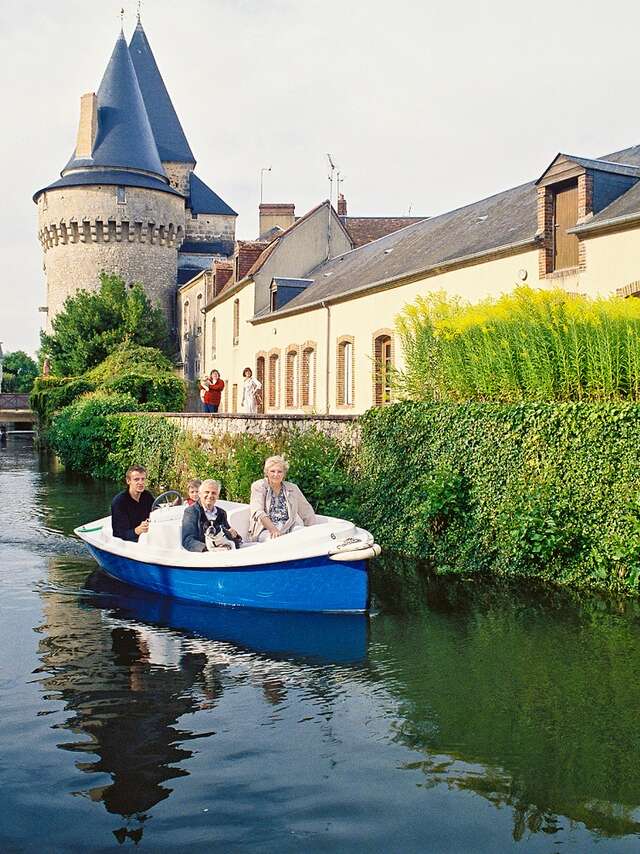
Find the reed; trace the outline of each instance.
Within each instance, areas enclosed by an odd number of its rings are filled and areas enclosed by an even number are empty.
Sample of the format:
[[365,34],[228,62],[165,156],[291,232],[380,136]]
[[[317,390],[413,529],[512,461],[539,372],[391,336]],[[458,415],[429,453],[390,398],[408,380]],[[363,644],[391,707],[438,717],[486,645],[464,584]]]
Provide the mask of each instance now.
[[430,401],[490,401],[513,402],[541,400],[640,400],[640,301],[615,297],[594,299],[572,295],[560,290],[545,291],[522,287],[502,297],[470,305],[439,292],[420,298],[404,309],[396,322],[405,355],[405,370],[399,373],[396,382],[399,391],[411,399]]

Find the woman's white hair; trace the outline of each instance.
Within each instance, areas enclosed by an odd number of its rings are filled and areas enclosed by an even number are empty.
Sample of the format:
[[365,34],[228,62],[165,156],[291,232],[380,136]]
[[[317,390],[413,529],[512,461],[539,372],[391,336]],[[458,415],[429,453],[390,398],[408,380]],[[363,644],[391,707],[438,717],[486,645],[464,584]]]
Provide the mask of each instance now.
[[274,455],[267,458],[264,464],[264,474],[266,478],[268,469],[275,464],[281,465],[283,469],[284,474],[285,478],[289,469],[289,464],[282,456],[278,455]]

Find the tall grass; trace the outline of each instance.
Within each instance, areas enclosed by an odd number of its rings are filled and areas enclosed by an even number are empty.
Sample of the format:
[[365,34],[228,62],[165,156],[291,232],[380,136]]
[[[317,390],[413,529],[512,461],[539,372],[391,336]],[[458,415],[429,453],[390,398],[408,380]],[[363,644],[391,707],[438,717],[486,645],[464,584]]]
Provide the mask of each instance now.
[[560,290],[545,291],[522,287],[506,295],[470,306],[440,293],[421,297],[404,309],[396,322],[405,355],[405,370],[396,378],[399,390],[412,399],[428,401],[493,401],[514,402],[532,400],[640,400],[640,300],[613,297],[596,299],[570,295]]

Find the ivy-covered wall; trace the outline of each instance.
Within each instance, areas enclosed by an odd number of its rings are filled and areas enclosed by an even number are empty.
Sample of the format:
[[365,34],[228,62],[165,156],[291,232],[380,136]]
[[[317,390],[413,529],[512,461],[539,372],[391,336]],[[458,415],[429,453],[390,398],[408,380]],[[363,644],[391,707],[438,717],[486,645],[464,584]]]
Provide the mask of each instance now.
[[406,403],[370,411],[361,418],[361,443],[358,454],[359,486],[359,516],[389,550],[430,559],[439,571],[471,574],[488,571],[508,576],[535,576],[557,583],[637,592],[640,573],[640,407],[637,403],[489,404],[428,404]]

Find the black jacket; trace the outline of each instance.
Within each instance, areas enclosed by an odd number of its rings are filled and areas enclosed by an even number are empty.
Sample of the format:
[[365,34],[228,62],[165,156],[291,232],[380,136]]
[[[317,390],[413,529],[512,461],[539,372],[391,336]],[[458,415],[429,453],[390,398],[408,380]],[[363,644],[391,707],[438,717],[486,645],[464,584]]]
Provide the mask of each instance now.
[[185,549],[196,552],[206,551],[205,534],[212,524],[215,534],[221,530],[235,543],[237,548],[242,541],[240,537],[234,538],[229,533],[230,528],[226,512],[220,507],[216,506],[217,516],[213,523],[208,519],[200,500],[185,509],[182,521],[182,544]]
[[113,535],[127,541],[138,542],[138,537],[134,530],[141,522],[149,518],[154,498],[150,492],[145,490],[138,501],[132,498],[128,488],[114,497],[111,506],[111,512]]

